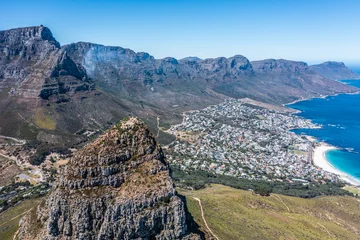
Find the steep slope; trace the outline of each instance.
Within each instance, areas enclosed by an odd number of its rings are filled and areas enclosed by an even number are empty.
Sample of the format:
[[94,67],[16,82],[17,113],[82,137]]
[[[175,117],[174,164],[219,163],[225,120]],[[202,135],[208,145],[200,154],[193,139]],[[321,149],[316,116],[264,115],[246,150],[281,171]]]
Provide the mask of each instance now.
[[87,74],[85,69],[81,65],[74,62],[67,53],[54,38],[50,30],[44,26],[12,29],[0,32],[0,135],[12,136],[55,144],[73,143],[81,141],[82,137],[73,134],[83,128],[100,129],[106,126],[108,122],[118,121],[120,117],[128,116],[132,104],[125,104],[121,101],[115,101],[110,97],[96,90],[94,84]]
[[305,199],[274,194],[269,197],[263,197],[256,195],[249,191],[245,191],[219,185],[211,185],[211,187],[197,191],[179,190],[181,194],[186,196],[188,208],[196,221],[201,226],[203,230],[207,229],[201,215],[201,210],[198,202],[194,198],[200,199],[203,209],[205,219],[212,232],[220,239],[232,240],[247,239],[259,240],[270,239],[291,239],[295,240],[316,239],[320,240],[337,239],[359,239],[360,229],[360,200],[352,197],[333,196],[310,199]]
[[129,120],[120,122],[92,143],[86,146],[74,156],[62,171],[57,180],[48,199],[22,220],[18,237],[20,239],[199,239],[199,236],[193,234],[187,235],[186,215],[184,202],[178,197],[169,174],[169,169],[161,149],[147,127],[138,118],[130,118]]
[[53,130],[56,128],[52,114],[43,107],[50,102],[59,102],[66,101],[77,92],[84,91],[91,91],[93,88],[93,84],[87,77],[85,70],[79,65],[74,63],[60,47],[60,45],[53,37],[49,29],[45,27],[41,26],[39,27],[19,28],[0,32],[0,106],[2,110],[0,116],[1,127],[0,132],[5,135],[11,135],[22,136],[29,133],[28,128],[33,126],[33,133],[39,128]]
[[360,74],[354,72],[345,65],[344,63],[340,62],[334,62],[328,61],[330,62],[325,62],[321,64],[315,65],[310,66],[311,69],[327,78],[335,80],[349,80],[360,79]]
[[257,76],[256,82],[259,89],[263,89],[262,93],[269,95],[278,102],[284,103],[303,98],[308,98],[323,95],[328,95],[341,92],[350,92],[355,90],[343,84],[326,78],[315,72],[306,63],[279,59],[280,60],[271,59],[267,60],[257,61],[252,62],[253,68]]

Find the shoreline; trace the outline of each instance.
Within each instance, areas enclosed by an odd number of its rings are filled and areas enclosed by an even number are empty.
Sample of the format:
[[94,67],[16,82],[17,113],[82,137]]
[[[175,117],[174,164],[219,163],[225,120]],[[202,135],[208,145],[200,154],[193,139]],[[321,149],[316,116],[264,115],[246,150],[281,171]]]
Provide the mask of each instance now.
[[[333,97],[338,96],[343,94],[346,95],[356,95],[360,94],[360,91],[355,91],[357,92],[338,93],[336,93],[328,95],[323,95],[311,97],[298,99],[293,101],[289,103],[282,104],[283,107],[292,108],[288,106],[291,105],[292,105],[302,101],[306,101],[314,99],[326,99],[328,97]],[[344,83],[340,81],[339,82],[346,85],[350,85],[345,83]],[[356,80],[353,80],[354,81],[360,81],[360,79]],[[294,109],[298,111],[300,110]],[[349,81],[353,81],[351,80],[349,80]]]
[[325,143],[321,142],[319,146],[315,147],[313,157],[313,165],[320,168],[325,171],[336,174],[337,175],[343,180],[347,183],[352,185],[355,186],[360,186],[360,180],[353,177],[348,174],[347,174],[336,168],[328,161],[325,154],[329,151],[339,149],[337,148],[329,145]]

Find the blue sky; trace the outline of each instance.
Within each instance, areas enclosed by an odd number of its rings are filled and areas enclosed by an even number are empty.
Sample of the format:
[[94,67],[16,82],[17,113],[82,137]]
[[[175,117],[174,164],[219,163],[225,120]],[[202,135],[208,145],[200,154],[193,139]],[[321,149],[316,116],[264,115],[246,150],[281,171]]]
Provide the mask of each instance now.
[[71,42],[84,41],[130,48],[136,51],[146,51],[158,58],[173,56],[177,58],[188,56],[198,56],[202,58],[224,56],[228,57],[237,54],[242,54],[252,60],[256,60],[268,58],[281,58],[304,61],[314,63],[330,60],[343,61],[350,65],[360,65],[360,0],[273,0],[225,0],[221,1],[203,0],[159,0],[153,1],[127,0],[109,0],[95,1],[87,0],[35,1],[5,0],[1,2],[0,29],[6,29],[24,26],[30,26],[42,24],[49,27],[58,41],[63,45]]

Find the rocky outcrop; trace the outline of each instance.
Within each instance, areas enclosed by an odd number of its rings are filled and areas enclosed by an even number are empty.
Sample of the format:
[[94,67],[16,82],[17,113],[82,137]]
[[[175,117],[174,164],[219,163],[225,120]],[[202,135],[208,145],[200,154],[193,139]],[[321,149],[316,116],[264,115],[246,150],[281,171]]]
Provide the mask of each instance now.
[[340,62],[334,62],[328,61],[330,62],[325,62],[321,64],[315,65],[310,66],[312,70],[313,70],[327,78],[335,80],[349,80],[360,79],[360,74],[356,73],[347,67],[344,63]]
[[22,239],[199,239],[198,235],[187,233],[186,215],[184,202],[177,196],[163,152],[146,126],[138,118],[130,118],[129,120],[120,122],[92,143],[88,144],[73,157],[61,172],[48,199],[32,212],[22,219],[18,237]]

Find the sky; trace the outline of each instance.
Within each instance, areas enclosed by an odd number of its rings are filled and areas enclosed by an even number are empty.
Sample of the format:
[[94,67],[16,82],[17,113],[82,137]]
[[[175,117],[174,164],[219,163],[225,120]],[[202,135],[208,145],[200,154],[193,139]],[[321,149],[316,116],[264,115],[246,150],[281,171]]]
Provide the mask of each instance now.
[[189,56],[197,56],[201,58],[206,58],[223,56],[228,57],[238,54],[244,55],[251,60],[257,60],[271,58],[280,58],[305,61],[311,64],[318,63],[330,60],[337,61],[342,61],[351,66],[360,65],[360,0],[224,0],[220,1],[206,0],[106,0],[99,1],[87,0],[63,0],[59,1],[51,0],[2,0],[0,10],[0,30],[19,27],[43,25],[50,28],[55,38],[63,45],[74,42],[83,41],[128,48],[138,51],[148,52],[156,58],[162,58],[170,56],[180,59]]

